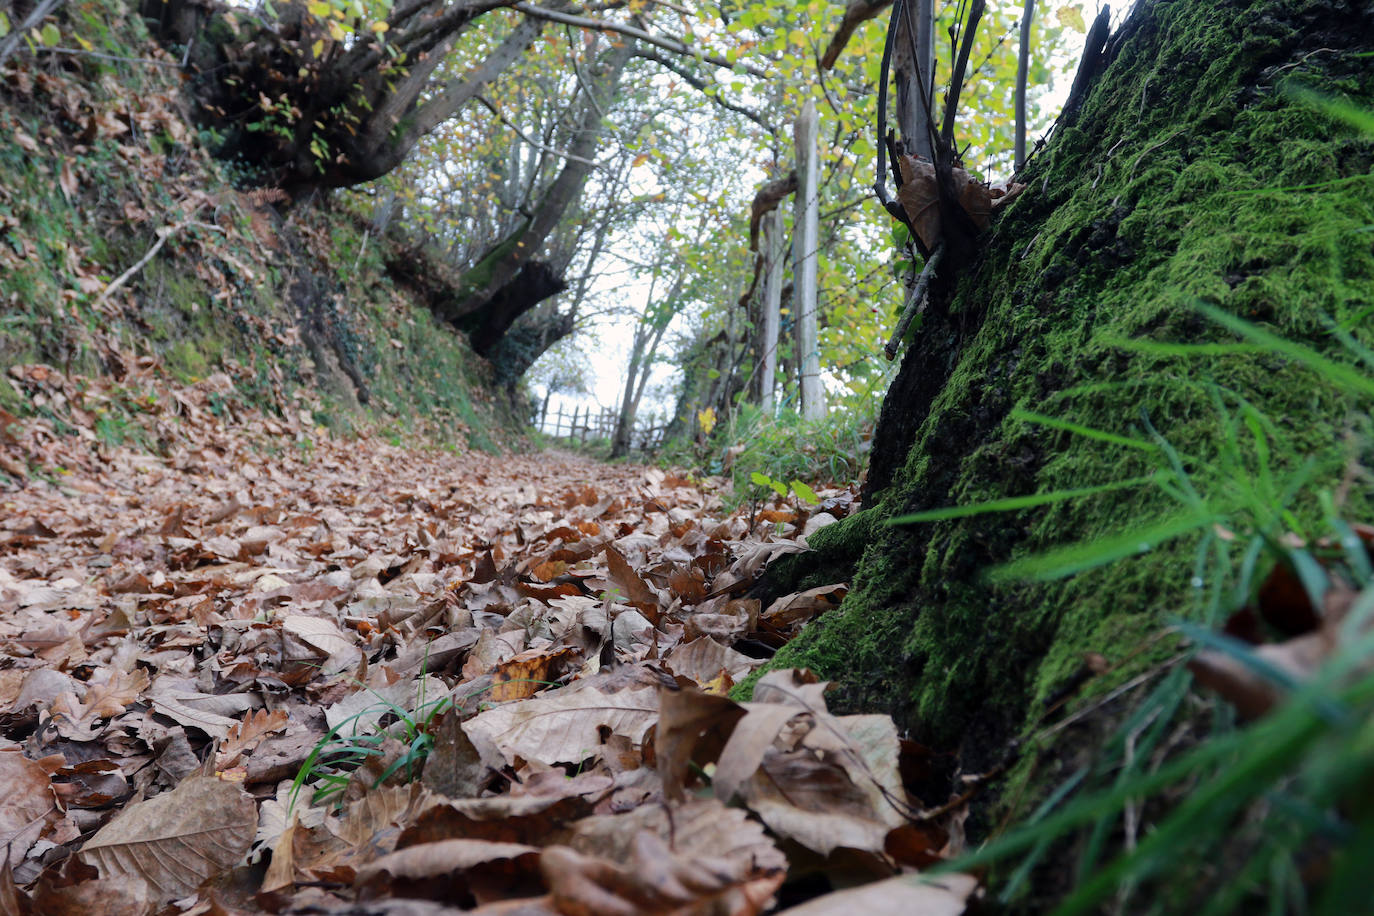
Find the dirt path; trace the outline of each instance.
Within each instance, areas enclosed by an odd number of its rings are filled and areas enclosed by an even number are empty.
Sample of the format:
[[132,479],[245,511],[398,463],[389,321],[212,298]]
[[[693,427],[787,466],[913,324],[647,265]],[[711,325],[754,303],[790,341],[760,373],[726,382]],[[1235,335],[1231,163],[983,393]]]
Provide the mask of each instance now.
[[[748,709],[722,696],[807,620],[842,597],[842,586],[762,606],[741,595],[769,558],[804,546],[797,536],[814,510],[775,505],[753,532],[745,513],[723,512],[719,481],[696,481],[651,467],[605,465],[562,454],[507,456],[404,449],[374,438],[337,439],[312,426],[306,405],[273,419],[242,407],[224,376],[178,389],[147,375],[115,387],[65,378],[41,366],[11,372],[43,416],[19,422],[3,414],[0,571],[0,782],[10,788],[0,819],[20,912],[157,912],[323,912],[358,899],[377,901],[353,912],[386,912],[403,897],[502,910],[515,897],[521,912],[758,912],[775,905],[789,866],[856,849],[874,878],[929,860],[942,841],[937,824],[916,827],[898,767],[902,746],[887,719],[829,716],[818,687],[787,671],[770,676]],[[832,491],[825,509],[843,515],[851,497]],[[884,849],[896,835],[917,852]],[[110,445],[116,430],[139,447]]]

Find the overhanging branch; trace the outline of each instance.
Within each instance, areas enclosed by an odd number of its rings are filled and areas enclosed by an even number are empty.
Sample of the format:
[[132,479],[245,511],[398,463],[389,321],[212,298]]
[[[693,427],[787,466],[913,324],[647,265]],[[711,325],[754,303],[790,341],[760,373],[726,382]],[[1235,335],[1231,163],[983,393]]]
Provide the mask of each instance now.
[[766,80],[770,76],[767,72],[745,64],[733,64],[724,58],[695,49],[679,40],[653,34],[633,26],[553,11],[541,8],[527,2],[519,2],[510,7],[526,15],[594,31],[611,32],[640,40],[649,44],[674,53],[693,57],[722,68],[734,70],[737,66],[747,74]]
[[658,53],[647,49],[636,49],[635,56],[658,64],[676,74],[694,88],[706,95],[713,102],[721,107],[739,114],[749,119],[771,134],[778,132],[776,125],[768,123],[760,113],[746,107],[731,102],[716,94],[706,93],[707,81]]

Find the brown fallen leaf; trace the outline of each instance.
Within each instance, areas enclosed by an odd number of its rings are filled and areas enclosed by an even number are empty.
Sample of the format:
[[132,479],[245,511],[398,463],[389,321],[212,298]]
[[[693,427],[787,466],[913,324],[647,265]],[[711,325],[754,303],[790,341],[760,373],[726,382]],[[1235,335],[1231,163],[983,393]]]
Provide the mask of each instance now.
[[659,623],[660,613],[658,596],[635,571],[626,558],[615,546],[607,544],[605,550],[611,577],[620,586],[625,589],[626,602],[636,608],[655,625]]
[[[1310,678],[1341,646],[1343,624],[1359,594],[1337,576],[1325,595],[1323,611],[1318,629],[1282,642],[1258,646],[1253,651],[1257,657],[1300,683]],[[1187,664],[1199,683],[1217,692],[1234,706],[1243,717],[1251,719],[1264,715],[1283,699],[1288,691],[1235,656],[1217,651],[1202,651]]]
[[392,895],[455,901],[470,897],[481,903],[510,895],[511,891],[530,889],[538,874],[539,850],[535,846],[471,839],[450,839],[415,845],[385,855],[359,868],[355,884],[364,898]]
[[746,715],[746,710],[726,697],[713,695],[692,687],[684,687],[678,690],[660,689],[660,712],[655,741],[655,748],[658,770],[662,778],[665,793],[671,801],[682,802],[686,796],[685,784],[689,765],[699,744],[705,739],[711,747],[704,749],[699,762],[714,762],[738,722]]
[[25,757],[16,746],[0,751],[0,784],[5,787],[0,796],[0,845],[6,849],[8,866],[14,867],[24,860],[26,853],[48,827],[58,819],[57,800],[51,781],[51,771],[39,763]]
[[752,916],[763,911],[786,875],[783,869],[761,867],[735,859],[677,854],[657,834],[641,830],[632,840],[629,861],[622,865],[580,853],[568,847],[556,846],[544,849],[540,862],[555,907],[566,916],[637,916],[649,914]]
[[235,764],[243,753],[253,748],[268,735],[282,731],[288,725],[289,715],[285,709],[278,709],[270,712],[264,708],[256,711],[251,711],[234,726],[230,728],[224,743],[220,748],[216,760],[216,769],[225,769]]
[[575,645],[558,648],[547,646],[525,650],[498,663],[492,672],[493,686],[490,692],[490,699],[494,702],[504,702],[529,697],[546,688],[551,680],[559,675],[581,652]]
[[82,859],[96,866],[102,877],[129,876],[147,881],[161,902],[188,895],[207,879],[230,869],[247,853],[257,827],[256,802],[238,784],[213,777],[192,776],[169,792],[127,807],[87,842],[81,852]]
[[857,913],[866,916],[958,916],[966,912],[969,901],[978,887],[978,879],[962,874],[948,874],[930,878],[906,875],[823,895],[798,906],[780,911],[787,916],[852,916]]
[[658,717],[659,703],[656,689],[648,687],[605,693],[595,688],[579,684],[486,711],[464,723],[464,729],[480,751],[484,744],[497,750],[507,763],[514,763],[517,757],[552,765],[559,762],[578,763],[596,754],[603,741],[602,728],[640,742]]

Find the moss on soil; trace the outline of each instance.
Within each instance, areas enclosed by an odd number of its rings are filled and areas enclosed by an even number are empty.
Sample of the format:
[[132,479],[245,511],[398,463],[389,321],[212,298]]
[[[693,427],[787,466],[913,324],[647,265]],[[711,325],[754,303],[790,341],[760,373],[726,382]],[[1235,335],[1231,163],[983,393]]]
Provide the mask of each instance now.
[[[1163,642],[1128,659],[1172,618],[1196,612],[1191,580],[1197,537],[1181,537],[1106,568],[1047,583],[989,584],[986,569],[1063,544],[1099,539],[1174,513],[1179,504],[1154,485],[1125,489],[1036,509],[909,526],[887,526],[881,520],[913,511],[1081,487],[1149,474],[1160,464],[1151,454],[1014,418],[1015,407],[1124,435],[1140,435],[1142,411],[1193,470],[1215,457],[1228,435],[1213,390],[1230,412],[1252,405],[1267,424],[1272,472],[1278,477],[1314,460],[1312,484],[1293,505],[1298,523],[1317,523],[1316,489],[1334,485],[1352,454],[1334,445],[1367,419],[1309,370],[1272,352],[1229,353],[1209,359],[1171,357],[1122,347],[1127,341],[1192,342],[1236,340],[1198,314],[1199,300],[1350,362],[1323,323],[1334,318],[1366,346],[1374,345],[1374,260],[1369,231],[1374,222],[1374,143],[1290,90],[1304,86],[1374,108],[1374,25],[1369,12],[1320,0],[1202,3],[1195,0],[1147,0],[1138,6],[1073,126],[1060,130],[1025,173],[1028,189],[995,226],[945,312],[929,316],[902,372],[919,372],[956,340],[950,370],[896,479],[858,526],[867,541],[847,600],[778,653],[771,666],[806,666],[837,682],[836,708],[890,711],[921,740],[959,752],[968,771],[988,766],[1045,711],[1044,701],[1075,677],[1089,651],[1125,664],[1096,693],[1151,666],[1166,650]],[[1348,518],[1370,519],[1372,494],[1355,489],[1343,509]],[[839,530],[830,553],[807,563],[846,562],[853,551]],[[1262,473],[1254,449],[1243,452],[1239,475]]]
[[[215,140],[179,123],[176,101],[182,88],[175,69],[138,64],[155,50],[129,0],[81,0],[65,4],[52,19],[70,46],[84,41],[117,59],[48,56],[41,63],[21,54],[6,67],[14,77],[0,88],[0,369],[38,361],[77,375],[116,371],[122,354],[152,355],[172,375],[186,382],[227,369],[248,399],[270,409],[297,409],[296,389],[322,396],[316,420],[336,426],[379,425],[464,447],[497,450],[517,429],[505,399],[489,394],[488,372],[459,335],[434,320],[424,303],[391,278],[382,250],[393,243],[370,236],[343,193],[321,206],[298,206],[283,218],[270,205],[233,189],[233,167],[209,156]],[[163,226],[175,226],[161,249],[106,302],[98,302],[101,289],[149,252]],[[23,413],[31,408],[8,385],[0,384],[0,406]],[[106,118],[95,140],[89,139],[93,115]],[[375,396],[360,410],[353,387]],[[308,276],[309,302],[292,294]]]

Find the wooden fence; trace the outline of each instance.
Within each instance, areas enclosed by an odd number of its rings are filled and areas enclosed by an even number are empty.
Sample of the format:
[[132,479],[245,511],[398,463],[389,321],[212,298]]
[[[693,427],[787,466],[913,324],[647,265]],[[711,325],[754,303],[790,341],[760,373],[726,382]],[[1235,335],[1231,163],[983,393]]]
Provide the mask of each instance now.
[[[616,411],[609,408],[595,410],[589,406],[576,406],[571,413],[566,413],[561,403],[555,411],[550,411],[546,402],[538,418],[537,427],[541,433],[547,436],[584,443],[590,440],[609,439],[614,435],[617,421]],[[631,434],[631,450],[652,453],[662,446],[666,425],[648,425],[637,422]]]

